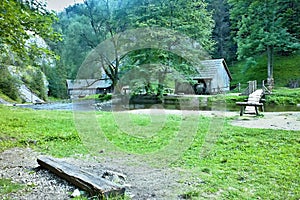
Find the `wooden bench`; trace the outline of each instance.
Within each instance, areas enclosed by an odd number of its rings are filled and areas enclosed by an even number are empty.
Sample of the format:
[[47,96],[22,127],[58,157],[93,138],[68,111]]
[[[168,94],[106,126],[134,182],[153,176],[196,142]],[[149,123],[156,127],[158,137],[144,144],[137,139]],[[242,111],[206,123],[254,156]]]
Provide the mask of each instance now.
[[251,106],[255,107],[255,114],[258,115],[259,115],[258,110],[258,108],[261,108],[262,111],[264,111],[264,106],[263,108],[264,104],[263,103],[249,102],[236,102],[236,106],[237,105],[241,106],[240,112],[240,116],[244,116],[243,115],[245,111],[245,109],[247,106]]

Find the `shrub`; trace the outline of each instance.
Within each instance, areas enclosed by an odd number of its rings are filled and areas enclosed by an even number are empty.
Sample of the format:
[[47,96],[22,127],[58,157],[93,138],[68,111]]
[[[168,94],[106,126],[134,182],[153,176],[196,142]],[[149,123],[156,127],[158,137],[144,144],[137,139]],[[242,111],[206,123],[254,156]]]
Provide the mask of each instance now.
[[0,66],[0,88],[1,92],[13,100],[17,101],[19,98],[19,93],[18,88],[19,84],[19,80],[11,75],[6,66]]

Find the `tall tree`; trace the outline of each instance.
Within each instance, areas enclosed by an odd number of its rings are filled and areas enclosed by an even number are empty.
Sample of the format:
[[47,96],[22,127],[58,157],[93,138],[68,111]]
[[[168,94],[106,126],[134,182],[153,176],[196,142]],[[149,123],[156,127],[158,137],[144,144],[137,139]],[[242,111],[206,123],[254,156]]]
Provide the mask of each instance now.
[[[126,30],[144,27],[162,27],[174,30],[184,34],[197,41],[205,49],[209,51],[213,48],[213,41],[211,38],[211,34],[213,26],[213,21],[210,13],[206,9],[206,4],[203,0],[199,1],[187,0],[189,1],[179,0],[125,0],[121,1],[105,0],[98,1],[94,0],[86,0],[83,4],[79,4],[68,8],[59,16],[61,21],[57,28],[60,28],[64,36],[64,41],[59,46],[60,52],[62,52],[62,58],[65,62],[64,65],[77,65],[77,70],[80,64],[77,61],[81,59],[91,50],[96,47],[99,43],[108,39],[112,39],[114,51],[114,60],[106,60],[101,66],[106,75],[112,80],[114,86],[118,83],[120,66],[130,65],[130,61],[135,59],[128,59],[129,56],[137,56],[132,54],[124,55],[119,55],[119,52],[116,35]],[[156,51],[153,55],[158,60],[167,54],[162,51]],[[136,54],[146,54],[147,51],[135,51]],[[77,47],[80,43],[80,48]]]
[[236,59],[236,46],[233,40],[230,27],[231,27],[230,19],[229,6],[227,0],[205,0],[208,4],[208,10],[212,12],[213,14],[213,18],[215,22],[215,24],[212,35],[213,38],[216,43],[215,48],[213,52],[213,57],[216,58],[224,58],[228,61],[231,61]]
[[[134,27],[162,27],[182,33],[198,42],[204,50],[211,52],[213,48],[214,43],[211,37],[212,30],[214,24],[212,18],[211,13],[207,11],[207,5],[204,1],[162,0],[149,0],[139,1],[133,1],[135,6],[131,11],[131,21]],[[159,49],[149,49],[145,50],[142,50],[135,52],[134,59],[134,64],[137,65],[149,64],[152,66],[152,73],[157,74],[158,82],[158,87],[157,89],[158,95],[162,93],[163,85],[165,79],[172,69],[182,73],[183,74],[192,73],[193,71],[190,65],[192,63],[188,63],[183,59],[165,50]],[[179,38],[174,37],[171,37],[167,40],[175,42]]]
[[135,6],[133,10],[132,19],[135,27],[150,27],[155,26],[167,28],[172,29],[188,36],[193,39],[198,41],[203,48],[208,51],[212,51],[214,43],[211,37],[212,31],[214,24],[211,13],[207,9],[207,3],[203,0],[194,1],[192,0],[133,0]]
[[[64,12],[59,14],[60,22],[55,25],[56,29],[61,31],[64,39],[62,43],[55,47],[59,51],[62,56],[63,64],[67,66],[69,72],[68,77],[74,79],[79,68],[90,51],[97,47],[102,42],[109,38],[113,38],[115,34],[126,30],[127,26],[127,22],[126,13],[130,6],[127,6],[130,1],[92,0],[85,0],[83,4],[76,4],[73,6],[67,8]],[[115,83],[118,79],[117,74],[120,63],[119,58],[117,55],[115,60],[109,64],[103,69],[109,78]]]
[[[249,1],[247,0],[227,0],[232,7],[231,12],[231,19],[235,33],[235,37],[238,47],[238,59],[243,59],[258,53],[267,52],[268,60],[267,69],[268,67],[268,85],[272,88],[274,84],[273,69],[274,66],[273,59],[275,51],[291,52],[294,50],[299,48],[299,41],[293,31],[288,27],[286,22],[287,18],[283,14],[281,9],[291,10],[295,9],[287,7],[286,0],[266,0],[262,1],[254,0]],[[292,22],[299,26],[299,24],[296,20]]]

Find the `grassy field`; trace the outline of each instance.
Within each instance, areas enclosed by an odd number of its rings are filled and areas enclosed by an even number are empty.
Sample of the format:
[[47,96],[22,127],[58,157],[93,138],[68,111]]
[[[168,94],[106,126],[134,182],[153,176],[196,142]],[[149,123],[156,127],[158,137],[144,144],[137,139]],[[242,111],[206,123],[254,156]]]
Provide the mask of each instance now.
[[[300,131],[290,131],[254,129],[235,127],[228,124],[226,118],[222,133],[218,136],[208,155],[200,158],[199,154],[203,147],[203,143],[212,119],[200,116],[198,120],[199,124],[197,132],[190,147],[185,151],[180,158],[170,164],[170,167],[174,166],[190,170],[200,177],[203,181],[194,187],[192,191],[186,193],[186,197],[198,199],[198,195],[203,196],[203,194],[216,196],[220,199],[300,199],[300,172],[299,168],[300,150]],[[74,156],[76,154],[89,154],[88,149],[81,140],[79,134],[76,130],[72,112],[64,111],[37,111],[4,106],[0,106],[0,152],[13,147],[31,147],[36,150],[58,157]],[[164,125],[158,134],[153,135],[147,135],[148,139],[141,137],[131,137],[127,133],[133,131],[130,127],[146,127],[152,120],[145,115],[135,115],[130,117],[132,122],[127,130],[122,130],[112,113],[98,112],[96,116],[106,137],[115,145],[127,152],[143,154],[163,147],[174,135],[174,131],[178,131],[182,124],[182,120],[192,120],[187,117],[183,119],[178,116],[171,115],[166,118]],[[6,188],[0,190],[0,195],[9,192],[11,186],[14,191],[23,187],[4,179],[0,179],[0,186],[6,184]],[[158,125],[160,120],[155,121]]]
[[[261,54],[261,55],[254,57],[255,62],[251,62],[245,60],[238,62],[234,64],[228,63],[233,79],[232,84],[236,84],[239,83],[243,84],[247,84],[248,81],[253,80],[257,80],[260,85],[262,81],[267,79],[267,54]],[[289,56],[285,56],[275,55],[274,60],[274,74],[275,86],[280,87],[287,86],[291,80],[299,80],[300,74],[300,69],[299,65],[300,61],[300,53],[299,51],[294,54]]]

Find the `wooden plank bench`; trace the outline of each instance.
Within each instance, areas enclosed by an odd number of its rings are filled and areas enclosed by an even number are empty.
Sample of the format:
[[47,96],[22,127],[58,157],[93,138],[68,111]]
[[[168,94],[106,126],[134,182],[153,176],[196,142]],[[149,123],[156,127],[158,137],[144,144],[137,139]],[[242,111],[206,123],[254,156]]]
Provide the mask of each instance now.
[[240,112],[240,116],[244,116],[243,115],[247,106],[251,106],[255,107],[255,114],[258,115],[259,115],[258,110],[259,107],[263,112],[264,110],[264,106],[263,108],[264,104],[263,103],[251,102],[236,102],[236,106],[237,105],[241,106]]

